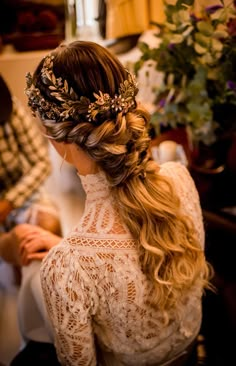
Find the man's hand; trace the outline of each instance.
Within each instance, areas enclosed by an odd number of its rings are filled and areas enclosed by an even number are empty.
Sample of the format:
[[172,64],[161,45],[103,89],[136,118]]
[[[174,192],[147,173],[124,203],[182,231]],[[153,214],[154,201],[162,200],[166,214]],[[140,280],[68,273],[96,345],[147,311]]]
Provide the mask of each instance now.
[[13,230],[14,230],[17,240],[20,241],[19,250],[20,248],[20,254],[22,265],[27,265],[30,261],[35,260],[42,260],[46,255],[51,248],[56,245],[60,242],[62,238],[38,226],[27,224],[17,225]]

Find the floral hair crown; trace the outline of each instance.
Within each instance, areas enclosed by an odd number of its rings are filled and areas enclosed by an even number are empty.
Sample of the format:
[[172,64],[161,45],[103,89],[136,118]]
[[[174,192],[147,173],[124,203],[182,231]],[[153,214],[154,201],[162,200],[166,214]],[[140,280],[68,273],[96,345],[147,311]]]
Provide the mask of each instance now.
[[128,78],[124,82],[120,84],[119,93],[112,97],[107,93],[99,92],[99,94],[93,93],[96,101],[92,102],[87,97],[81,96],[79,97],[74,91],[72,87],[69,87],[67,80],[63,81],[61,77],[56,78],[53,71],[53,55],[49,55],[45,57],[43,66],[41,70],[41,81],[49,89],[51,96],[55,98],[55,101],[46,100],[39,89],[34,86],[32,75],[27,72],[26,79],[27,86],[25,92],[28,98],[28,104],[30,107],[34,116],[38,113],[42,119],[55,120],[56,122],[66,120],[72,120],[78,122],[87,120],[90,122],[98,122],[101,117],[110,117],[119,113],[125,114],[136,106],[135,97],[138,92],[137,83],[134,76],[128,72]]

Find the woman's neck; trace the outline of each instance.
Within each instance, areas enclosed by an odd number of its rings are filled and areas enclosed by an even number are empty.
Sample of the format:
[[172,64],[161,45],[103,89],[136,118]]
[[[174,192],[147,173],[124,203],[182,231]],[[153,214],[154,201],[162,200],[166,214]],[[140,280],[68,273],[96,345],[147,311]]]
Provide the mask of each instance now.
[[71,163],[76,169],[79,174],[85,176],[89,174],[96,174],[99,170],[99,168],[96,162],[84,151],[75,144],[70,144],[68,147],[70,151]]

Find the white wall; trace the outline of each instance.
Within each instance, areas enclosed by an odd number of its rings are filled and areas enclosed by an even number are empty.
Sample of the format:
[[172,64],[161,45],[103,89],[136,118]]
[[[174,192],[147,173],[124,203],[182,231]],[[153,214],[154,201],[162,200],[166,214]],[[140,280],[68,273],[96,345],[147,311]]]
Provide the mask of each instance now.
[[25,76],[28,71],[33,72],[38,63],[42,58],[48,51],[20,52],[14,52],[10,46],[3,51],[5,52],[0,55],[0,72],[3,77],[7,83],[9,88],[13,94],[23,102],[26,107],[27,104],[26,97],[24,93],[24,89],[26,85]]

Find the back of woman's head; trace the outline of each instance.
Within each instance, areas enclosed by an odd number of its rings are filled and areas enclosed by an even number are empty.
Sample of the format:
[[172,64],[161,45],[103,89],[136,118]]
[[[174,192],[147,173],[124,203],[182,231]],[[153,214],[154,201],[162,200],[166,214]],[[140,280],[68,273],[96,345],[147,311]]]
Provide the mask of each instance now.
[[[67,45],[63,44],[50,53],[53,58],[53,72],[56,78],[60,78],[67,81],[69,86],[72,87],[77,96],[83,96],[89,98],[91,102],[94,100],[94,93],[98,93],[99,91],[113,95],[117,93],[120,85],[127,77],[127,72],[117,59],[110,54],[107,49],[93,42],[76,41]],[[44,90],[47,94],[47,87],[42,81],[41,74],[45,59],[43,59],[36,70],[34,77],[36,86],[42,91]]]
[[149,143],[148,129],[149,115],[142,107],[138,108],[135,97],[138,91],[135,79],[113,55],[105,48],[92,42],[77,41],[67,45],[62,45],[43,59],[38,66],[26,90],[31,108],[38,113],[46,127],[49,136],[59,142],[75,143],[92,157],[107,174],[108,178],[113,186],[118,184],[134,174],[144,173],[140,164],[147,159],[147,154]]
[[90,156],[106,174],[119,211],[124,221],[137,241],[142,269],[153,282],[155,286],[153,304],[161,309],[165,309],[177,303],[188,289],[197,281],[204,286],[208,277],[208,268],[193,224],[190,218],[186,218],[181,211],[179,199],[170,180],[159,173],[159,168],[150,156],[149,146],[150,140],[148,131],[149,115],[145,109],[136,103],[137,86],[134,78],[108,50],[96,44],[90,42],[78,41],[66,46],[61,46],[41,61],[34,74],[32,79],[29,75],[26,93],[32,110],[38,113],[46,127],[48,136],[56,141],[76,144]]

